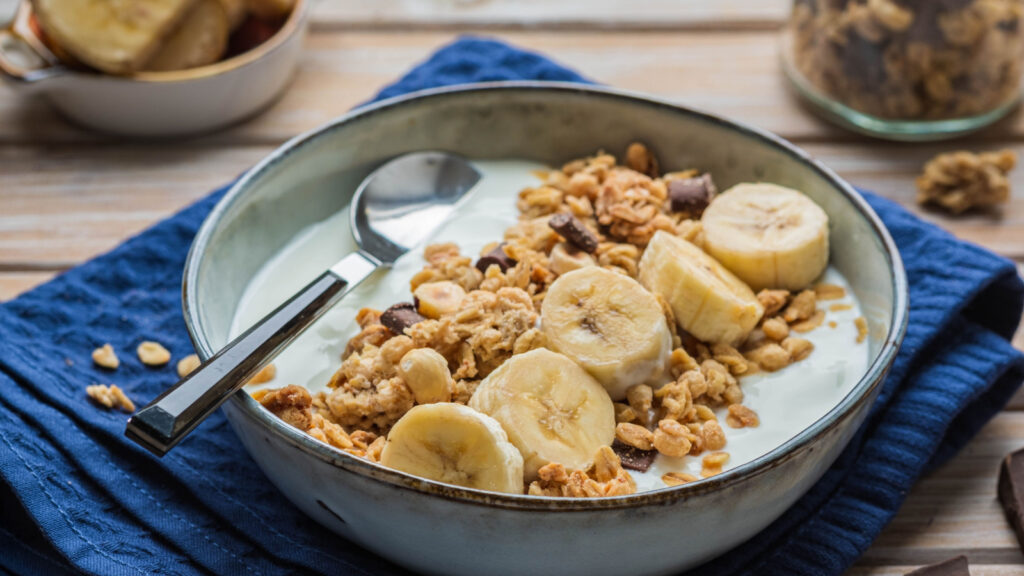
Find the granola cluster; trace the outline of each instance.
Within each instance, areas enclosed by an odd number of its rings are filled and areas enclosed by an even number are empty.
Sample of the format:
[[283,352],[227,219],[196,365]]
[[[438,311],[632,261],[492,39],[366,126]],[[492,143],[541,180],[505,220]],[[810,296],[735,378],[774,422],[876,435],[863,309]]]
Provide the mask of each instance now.
[[[548,287],[561,275],[584,266],[599,266],[636,278],[639,259],[655,231],[666,230],[699,246],[704,241],[699,216],[717,193],[711,178],[692,170],[660,175],[658,161],[644,145],[634,144],[627,150],[626,165],[618,165],[613,155],[600,153],[541,175],[543,184],[521,191],[517,199],[520,220],[506,231],[501,242],[486,246],[476,259],[463,254],[455,244],[436,244],[424,249],[425,265],[410,281],[413,303],[399,303],[384,311],[364,309],[356,317],[361,329],[347,344],[339,367],[324,392],[312,394],[297,385],[258,394],[257,400],[288,423],[331,446],[374,460],[378,458],[387,432],[414,405],[434,401],[467,403],[481,380],[514,355],[545,346],[544,336],[536,325]],[[739,377],[759,371],[775,371],[807,357],[814,349],[810,342],[795,335],[819,327],[825,316],[817,301],[844,298],[842,287],[823,285],[795,294],[782,290],[763,290],[758,297],[766,311],[761,324],[741,347],[703,343],[678,328],[669,305],[661,299],[674,344],[669,363],[672,381],[656,390],[647,384],[630,387],[625,403],[615,403],[616,441],[613,447],[602,447],[588,470],[569,470],[557,462],[544,466],[527,490],[528,494],[567,497],[613,496],[634,493],[636,486],[626,469],[646,470],[656,453],[675,458],[702,455],[703,477],[720,472],[727,460],[725,428],[758,427],[758,415],[744,404]],[[697,479],[681,472],[662,478],[670,486]],[[430,374],[430,391],[416,389],[425,377],[410,378],[413,373]],[[721,423],[715,409],[727,410]]]
[[556,463],[547,464],[538,470],[539,479],[529,485],[527,493],[536,496],[589,498],[598,497],[625,496],[636,492],[636,484],[627,471],[623,468],[619,456],[609,447],[605,446],[600,448],[594,458],[594,462],[588,470],[567,470],[562,464]]
[[1019,91],[1024,43],[1020,23],[1024,5],[1017,0],[798,0],[791,15],[792,57],[795,67],[816,89],[856,110],[881,118],[933,120],[966,117],[987,113],[1015,100]]
[[1016,166],[1016,155],[1011,149],[977,154],[965,150],[936,156],[925,165],[923,173],[916,180],[918,190],[917,201],[921,204],[936,206],[954,214],[959,214],[976,207],[991,207],[1006,203],[1010,196],[1010,184],[1007,174]]

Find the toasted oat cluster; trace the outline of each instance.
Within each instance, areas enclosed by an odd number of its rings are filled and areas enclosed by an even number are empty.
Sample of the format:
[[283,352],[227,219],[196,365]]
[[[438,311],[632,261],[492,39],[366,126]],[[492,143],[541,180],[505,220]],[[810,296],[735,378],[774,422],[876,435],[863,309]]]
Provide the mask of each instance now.
[[130,413],[135,411],[135,406],[131,399],[125,394],[121,388],[115,385],[106,385],[99,384],[87,386],[86,393],[90,398],[98,404],[108,409],[119,409]]
[[1014,100],[1019,91],[1024,43],[1020,22],[1024,7],[1018,0],[797,0],[791,19],[793,60],[800,73],[819,90],[858,111],[884,118],[933,120],[974,116],[990,112]]
[[1011,149],[978,154],[966,151],[960,151],[936,156],[925,165],[923,173],[916,180],[918,190],[917,201],[921,204],[936,206],[954,214],[960,214],[970,209],[996,206],[1008,202],[1010,195],[1010,184],[1007,174],[1016,166],[1016,155]]
[[[703,280],[710,291],[701,324],[710,336],[703,341],[685,328],[697,321],[677,295],[664,294],[643,273],[645,252],[672,250],[679,242],[712,262],[703,250],[707,241],[701,217],[718,196],[710,175],[691,170],[661,175],[657,158],[642,144],[631,145],[621,166],[611,154],[599,153],[540,175],[542,184],[522,190],[516,199],[519,221],[474,258],[450,243],[425,247],[425,265],[410,281],[411,300],[383,310],[362,309],[356,318],[361,330],[346,343],[341,366],[321,393],[312,394],[298,385],[254,393],[254,397],[285,422],[336,448],[398,469],[467,486],[542,496],[575,497],[621,496],[637,491],[627,469],[646,472],[658,454],[671,458],[702,457],[702,477],[720,473],[728,460],[726,428],[757,428],[760,417],[743,403],[742,376],[760,371],[776,371],[810,356],[814,345],[799,335],[820,327],[826,316],[817,303],[846,297],[843,287],[823,284],[795,291],[769,288],[756,293],[716,263],[712,265],[732,281]],[[562,434],[575,438],[588,452],[547,457],[548,439]],[[808,200],[790,198],[794,191],[763,190],[791,210],[804,210]],[[469,454],[489,465],[472,474],[459,470]],[[662,479],[669,487],[698,479],[686,473],[670,473]],[[425,470],[424,452],[445,452],[438,469]],[[652,274],[674,281],[683,272],[647,265]],[[591,354],[622,354],[621,363],[591,362]],[[454,429],[474,442],[453,440]],[[441,405],[453,409],[424,411],[420,407]],[[744,327],[731,326],[737,316],[745,316]],[[420,447],[409,448],[409,437],[419,437]],[[592,429],[566,433],[585,422]],[[655,378],[659,385],[632,383]],[[494,478],[494,470],[512,471]],[[722,423],[714,410],[724,410]]]

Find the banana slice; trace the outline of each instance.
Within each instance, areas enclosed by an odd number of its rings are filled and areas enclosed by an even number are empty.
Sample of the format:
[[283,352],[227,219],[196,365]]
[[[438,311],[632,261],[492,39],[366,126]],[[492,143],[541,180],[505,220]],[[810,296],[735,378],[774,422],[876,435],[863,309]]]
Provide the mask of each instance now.
[[572,246],[564,242],[555,245],[551,251],[549,258],[549,266],[552,271],[559,275],[563,275],[573,270],[596,265],[594,257],[587,253]]
[[524,491],[523,458],[495,419],[463,405],[451,403],[433,403],[414,407],[398,420],[389,433],[381,455],[381,465],[425,478],[475,489],[520,494]]
[[295,5],[296,0],[247,0],[248,9],[259,18],[270,20],[281,18],[289,14]]
[[824,211],[807,196],[795,190],[772,184],[739,184],[719,196],[704,212],[702,219],[706,251],[755,290],[779,288],[795,291],[804,289],[820,276],[827,266],[829,255],[829,239],[828,218]]
[[650,290],[663,296],[669,304],[680,327],[703,342],[737,345],[747,338],[764,313],[764,309],[750,288],[713,258],[689,242],[664,231],[657,231],[640,259],[638,276],[641,283]]
[[587,469],[598,449],[612,443],[615,433],[614,407],[608,394],[596,380],[566,356],[542,348],[514,356],[483,380],[470,399],[469,406],[491,416],[501,424],[523,457],[526,482],[536,480],[538,468],[556,461],[569,469]]
[[236,30],[242,23],[248,15],[248,8],[246,0],[218,0],[222,5],[227,15],[231,32]]
[[76,59],[101,71],[116,74],[126,74],[139,70],[156,51],[160,43],[185,16],[196,0],[33,0],[34,11],[42,28],[49,37]]
[[149,71],[163,71],[182,70],[206,65],[218,61],[227,49],[230,27],[229,17],[223,4],[218,0],[199,0],[181,23],[168,37],[145,67]]
[[654,296],[632,278],[595,266],[588,266],[560,276],[549,288],[542,305],[541,326],[551,348],[571,358],[599,381],[615,400],[623,398],[631,385],[648,383],[663,374],[671,347],[672,339],[662,308]]

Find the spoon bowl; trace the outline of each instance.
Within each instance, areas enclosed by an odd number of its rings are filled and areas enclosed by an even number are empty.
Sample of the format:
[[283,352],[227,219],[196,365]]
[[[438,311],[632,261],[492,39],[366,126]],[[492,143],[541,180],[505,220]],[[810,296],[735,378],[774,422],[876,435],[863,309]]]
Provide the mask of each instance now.
[[430,238],[479,180],[481,175],[463,158],[442,152],[414,152],[389,160],[364,179],[355,192],[352,215],[352,233],[360,250],[346,256],[280,306],[130,418],[126,427],[126,435],[157,456],[163,456],[329,309],[380,267],[389,267],[404,254]]

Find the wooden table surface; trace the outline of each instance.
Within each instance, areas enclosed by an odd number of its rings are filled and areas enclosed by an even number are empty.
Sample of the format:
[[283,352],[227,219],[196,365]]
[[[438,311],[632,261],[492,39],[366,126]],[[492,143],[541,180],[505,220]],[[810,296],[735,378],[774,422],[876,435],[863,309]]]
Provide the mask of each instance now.
[[[990,149],[1007,147],[1024,154],[1024,116],[1018,114],[971,138],[951,144],[908,145],[880,143],[839,130],[814,118],[789,93],[777,64],[776,33],[788,9],[789,0],[560,0],[325,0],[318,4],[300,71],[287,95],[265,114],[245,124],[203,139],[162,143],[121,142],[77,129],[56,116],[41,98],[22,98],[0,85],[0,301],[9,299],[106,250],[227,182],[290,137],[344,113],[442,45],[463,33],[489,34],[544,53],[598,81],[659,96],[768,129],[802,146],[852,183],[881,193],[959,236],[1024,263],[1024,168],[1011,175],[1017,195],[999,217],[971,216],[953,219],[921,211],[914,203],[913,180],[924,161],[936,153],[957,148]],[[894,575],[962,553],[969,557],[974,576],[1024,574],[1024,557],[995,500],[996,473],[1001,456],[1024,444],[1024,394],[1020,396],[952,461],[920,482],[910,493],[903,508],[850,574],[855,575]],[[0,0],[0,14],[10,14],[13,0]]]

